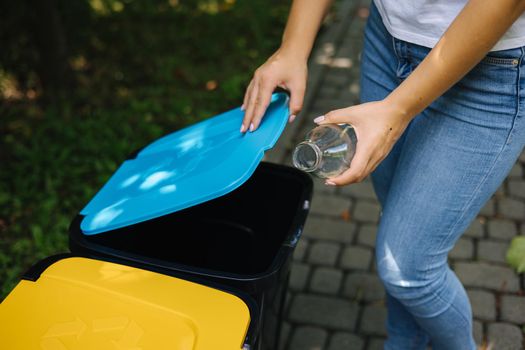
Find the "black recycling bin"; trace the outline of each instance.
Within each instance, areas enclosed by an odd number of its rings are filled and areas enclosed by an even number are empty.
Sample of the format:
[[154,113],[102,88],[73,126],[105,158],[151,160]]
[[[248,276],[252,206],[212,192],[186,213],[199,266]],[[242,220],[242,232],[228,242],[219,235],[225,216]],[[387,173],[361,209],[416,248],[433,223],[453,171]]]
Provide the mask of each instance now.
[[[229,138],[224,131],[224,115],[219,115],[217,123],[221,126],[221,140],[228,139],[232,146],[220,142],[214,143],[217,153],[204,156],[205,164],[194,164],[161,183],[151,187],[151,179],[166,178],[167,170],[180,163],[165,162],[166,157],[174,157],[181,162],[197,146],[196,152],[207,152],[193,140],[199,137],[195,130],[169,135],[172,143],[162,139],[139,152],[138,159],[142,164],[138,166],[135,158],[125,162],[89,205],[76,217],[70,228],[70,248],[73,253],[112,261],[216,286],[221,285],[237,290],[255,300],[257,312],[246,342],[253,349],[277,349],[292,254],[299,238],[310,206],[313,184],[308,175],[288,166],[260,162],[264,151],[275,143],[286,122],[288,96],[279,93],[274,95],[257,138],[271,135],[271,141],[265,140],[250,156],[248,148],[257,141],[254,136],[239,135],[237,128],[240,122],[234,118],[235,134]],[[133,190],[121,187],[137,176],[141,179]],[[163,197],[165,188],[172,189],[167,198]],[[152,145],[161,149],[160,153],[151,151]],[[180,145],[185,143],[190,150],[181,150]],[[214,135],[206,135],[201,139],[208,140]],[[195,199],[202,192],[205,197]],[[203,183],[202,172],[207,172]],[[229,178],[224,174],[234,172]],[[213,128],[206,125],[206,132]],[[279,130],[271,129],[277,125]],[[176,155],[185,152],[181,157]]]
[[252,177],[235,191],[211,201],[165,216],[92,236],[85,236],[79,229],[82,217],[78,216],[71,226],[70,235],[70,247],[72,252],[98,258],[109,258],[118,262],[179,277],[197,277],[203,280],[234,287],[250,295],[258,305],[262,319],[258,321],[264,340],[264,349],[277,349],[274,343],[278,338],[281,314],[287,286],[291,257],[307,215],[312,187],[310,178],[296,170],[288,167],[262,162]]

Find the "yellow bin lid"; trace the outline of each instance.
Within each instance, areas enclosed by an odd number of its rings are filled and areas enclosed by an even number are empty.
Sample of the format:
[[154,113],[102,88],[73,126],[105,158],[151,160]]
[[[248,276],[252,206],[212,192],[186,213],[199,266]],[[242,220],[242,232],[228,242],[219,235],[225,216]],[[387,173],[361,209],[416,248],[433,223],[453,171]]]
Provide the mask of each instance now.
[[55,262],[42,273],[36,282],[22,280],[0,305],[0,336],[2,349],[17,350],[110,350],[163,350],[232,350],[241,349],[250,321],[249,309],[241,299],[231,294],[198,284],[168,276],[123,265],[84,258],[72,257]]

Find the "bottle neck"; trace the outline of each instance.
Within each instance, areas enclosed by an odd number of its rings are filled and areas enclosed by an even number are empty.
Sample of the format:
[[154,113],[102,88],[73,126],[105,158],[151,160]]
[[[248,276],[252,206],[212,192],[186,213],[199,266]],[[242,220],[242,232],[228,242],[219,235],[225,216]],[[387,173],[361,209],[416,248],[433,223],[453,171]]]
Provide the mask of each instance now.
[[293,155],[293,162],[294,166],[300,170],[307,172],[312,172],[318,169],[322,159],[322,152],[319,147],[315,143],[308,141],[304,141],[299,143],[295,149]]

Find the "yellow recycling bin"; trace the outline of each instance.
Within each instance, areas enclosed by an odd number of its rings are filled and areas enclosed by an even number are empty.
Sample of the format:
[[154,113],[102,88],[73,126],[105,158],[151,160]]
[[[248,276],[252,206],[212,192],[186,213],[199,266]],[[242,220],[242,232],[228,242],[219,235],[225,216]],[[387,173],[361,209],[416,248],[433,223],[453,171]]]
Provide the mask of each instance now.
[[2,349],[15,350],[125,350],[241,350],[250,321],[250,313],[246,304],[235,295],[209,287],[173,277],[114,263],[78,257],[69,257],[54,262],[32,281],[23,279],[0,305],[0,340]]

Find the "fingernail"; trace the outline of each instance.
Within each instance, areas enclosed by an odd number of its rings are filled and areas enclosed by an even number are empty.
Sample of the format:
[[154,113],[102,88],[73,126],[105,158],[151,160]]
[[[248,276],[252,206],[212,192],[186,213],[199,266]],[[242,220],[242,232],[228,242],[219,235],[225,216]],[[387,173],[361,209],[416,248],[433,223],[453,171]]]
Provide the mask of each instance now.
[[325,181],[325,185],[332,186],[336,186],[336,184],[334,182],[327,180]]
[[241,125],[240,130],[241,133],[245,132],[244,131],[244,125]]
[[316,122],[317,124],[323,121],[324,121],[325,117],[326,116],[322,115],[318,117],[317,117],[313,120],[315,124]]
[[243,103],[240,108],[243,112],[245,110],[245,106]]
[[254,125],[252,122],[250,125],[250,131],[253,132],[254,130]]
[[289,119],[289,123],[291,123],[295,120],[296,116],[297,115],[292,114],[294,115],[290,115]]

